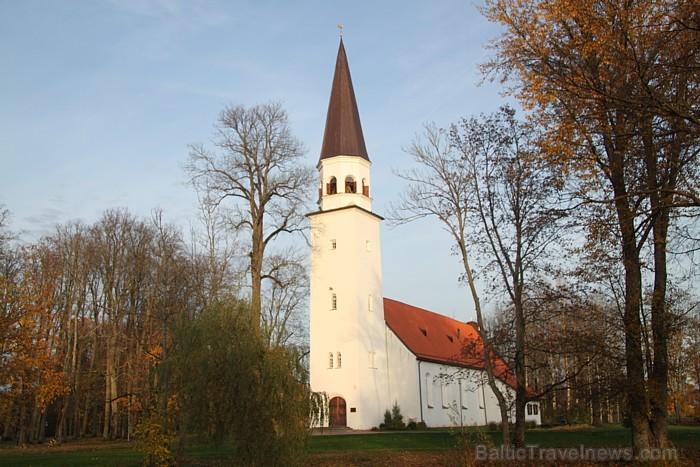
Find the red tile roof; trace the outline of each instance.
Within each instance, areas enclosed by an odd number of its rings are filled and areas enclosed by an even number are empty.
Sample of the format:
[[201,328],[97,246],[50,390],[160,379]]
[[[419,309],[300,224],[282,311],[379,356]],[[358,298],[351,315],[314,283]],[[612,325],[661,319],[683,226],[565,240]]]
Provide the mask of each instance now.
[[364,139],[357,105],[346,55],[343,43],[341,39],[339,48],[326,121],[320,159],[328,158],[340,155],[357,156],[369,160]]
[[[465,323],[419,308],[390,299],[384,298],[384,316],[387,325],[410,351],[420,360],[477,369],[485,370],[484,347],[479,336],[476,323],[471,322]],[[494,362],[494,375],[512,387],[516,386],[515,375],[502,359],[496,358]]]

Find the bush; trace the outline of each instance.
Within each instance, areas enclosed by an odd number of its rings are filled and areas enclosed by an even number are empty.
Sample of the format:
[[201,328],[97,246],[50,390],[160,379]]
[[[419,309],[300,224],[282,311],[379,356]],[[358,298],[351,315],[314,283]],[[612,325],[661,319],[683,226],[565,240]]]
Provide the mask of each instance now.
[[134,432],[134,436],[136,440],[137,449],[147,455],[143,463],[146,466],[164,466],[171,465],[174,460],[169,445],[171,439],[166,432],[162,418],[155,407],[154,407],[144,413],[141,419],[136,426]]
[[387,430],[402,430],[407,427],[403,421],[403,416],[397,402],[396,401],[391,410],[387,409],[384,415],[384,422],[380,425],[380,429]]
[[422,430],[420,431],[427,430],[427,424],[423,421],[419,421],[421,422],[417,422],[416,427],[417,430]]
[[412,418],[410,418],[408,424],[407,423],[407,428],[410,430],[416,430],[417,426],[416,420]]

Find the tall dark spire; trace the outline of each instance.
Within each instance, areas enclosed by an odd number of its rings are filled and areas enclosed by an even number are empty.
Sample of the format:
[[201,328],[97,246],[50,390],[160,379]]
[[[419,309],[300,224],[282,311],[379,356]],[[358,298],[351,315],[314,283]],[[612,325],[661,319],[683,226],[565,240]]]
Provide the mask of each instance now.
[[330,98],[320,159],[328,158],[340,155],[357,156],[369,160],[362,131],[360,119],[343,42],[341,37]]

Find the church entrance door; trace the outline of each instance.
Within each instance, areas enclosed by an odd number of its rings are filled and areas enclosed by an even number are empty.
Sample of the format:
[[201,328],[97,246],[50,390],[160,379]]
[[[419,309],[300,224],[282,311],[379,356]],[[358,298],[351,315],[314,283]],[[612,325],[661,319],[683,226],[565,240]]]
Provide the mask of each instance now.
[[332,428],[347,427],[346,410],[346,403],[344,399],[340,397],[333,397],[330,401],[330,405],[329,426]]

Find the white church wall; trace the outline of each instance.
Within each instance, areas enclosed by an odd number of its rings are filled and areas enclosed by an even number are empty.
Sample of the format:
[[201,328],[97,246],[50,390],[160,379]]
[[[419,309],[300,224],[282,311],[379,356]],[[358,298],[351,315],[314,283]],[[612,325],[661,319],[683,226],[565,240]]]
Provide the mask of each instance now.
[[405,424],[411,419],[421,422],[421,407],[419,387],[418,364],[416,358],[388,327],[385,327],[386,341],[386,354],[388,377],[388,404],[387,409],[391,409],[394,403],[399,403]]
[[[327,392],[330,398],[338,396],[346,401],[347,427],[359,429],[369,429],[381,423],[387,400],[383,312],[379,218],[359,209],[351,208],[318,213],[311,216],[310,346],[311,390]],[[368,358],[370,351],[374,354],[376,365],[370,369]],[[341,353],[342,366],[337,368],[337,352]],[[334,367],[330,368],[330,353],[334,353]]]
[[[461,425],[485,425],[491,422],[500,422],[500,411],[496,397],[487,383],[485,372],[418,360],[387,326],[387,360],[389,388],[389,403],[398,402],[406,423],[410,419],[421,420],[431,427],[457,426]],[[507,393],[511,401],[514,396],[513,389],[498,381],[499,388]],[[511,420],[514,413],[511,409]]]
[[[429,362],[421,362],[421,385],[423,405],[423,419],[428,426],[436,427],[453,426],[482,426],[492,422],[500,423],[501,419],[497,398],[487,383],[485,372],[479,370],[467,369]],[[514,394],[513,390],[498,380],[499,389],[506,392],[512,401]],[[510,416],[512,422],[512,410]]]

